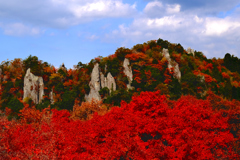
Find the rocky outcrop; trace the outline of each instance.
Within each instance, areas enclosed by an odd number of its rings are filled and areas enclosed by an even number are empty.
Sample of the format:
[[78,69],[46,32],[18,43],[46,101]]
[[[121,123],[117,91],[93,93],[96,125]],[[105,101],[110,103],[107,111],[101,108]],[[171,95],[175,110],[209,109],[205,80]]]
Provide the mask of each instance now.
[[112,89],[114,92],[116,89],[116,85],[115,80],[111,74],[110,71],[107,76],[108,77],[104,77],[103,73],[101,72],[100,71],[101,86],[101,88],[107,87],[109,90],[111,94]]
[[106,80],[107,82],[106,81],[107,86],[106,86],[109,90],[111,94],[111,91],[116,91],[116,85],[114,77],[112,76],[110,72],[109,72],[106,79],[108,80]]
[[123,63],[124,71],[123,69],[124,74],[128,77],[129,84],[127,84],[127,88],[129,89],[133,89],[132,88],[131,84],[133,79],[133,75],[129,60],[130,59],[125,58]]
[[90,92],[89,95],[85,95],[86,102],[87,101],[91,101],[93,98],[97,100],[101,100],[101,97],[99,93],[100,89],[100,83],[101,79],[100,81],[99,65],[97,62],[94,66],[94,67],[91,74],[91,80],[89,84],[90,88]]
[[54,98],[55,94],[53,92],[53,88],[52,90],[49,94],[50,102],[52,104],[54,104]]
[[25,77],[24,78],[24,86],[23,88],[24,92],[23,99],[25,99],[27,97],[32,99],[35,104],[41,103],[43,99],[44,91],[44,85],[42,77],[39,77],[34,75],[30,72],[30,68],[29,68],[26,73]]
[[41,77],[40,76],[38,80],[39,86],[39,103],[41,103],[43,99],[44,93],[44,87],[43,78]]
[[59,69],[64,69],[62,70],[67,71],[67,69],[64,64],[63,62],[61,66]]
[[175,61],[171,59],[169,54],[168,49],[163,48],[162,53],[163,56],[167,59],[168,63],[168,68],[170,68],[168,69],[173,68],[173,72],[174,70],[173,76],[176,78],[180,81],[181,79],[181,74],[178,63]]
[[105,75],[101,72],[100,72],[101,86],[102,88],[107,87],[107,78],[103,76]]
[[[90,88],[90,91],[89,95],[85,95],[85,97],[86,101],[90,101],[94,98],[98,100],[101,100],[101,97],[99,93],[100,89],[107,87],[111,94],[111,91],[115,91],[116,89],[116,83],[114,78],[111,74],[110,71],[105,78],[103,73],[99,71],[99,65],[97,62],[94,66],[91,76],[91,80],[89,84]],[[106,65],[105,67],[105,72],[106,70]]]
[[188,46],[187,53],[189,54],[193,54],[193,56],[195,56],[194,49],[192,49],[189,47]]

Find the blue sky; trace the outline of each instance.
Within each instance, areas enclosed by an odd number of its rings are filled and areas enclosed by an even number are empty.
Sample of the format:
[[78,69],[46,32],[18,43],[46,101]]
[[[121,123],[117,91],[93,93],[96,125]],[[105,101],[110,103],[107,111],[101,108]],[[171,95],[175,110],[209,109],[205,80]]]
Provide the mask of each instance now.
[[30,54],[57,67],[64,63],[68,69],[79,63],[77,62],[87,63],[92,59],[98,56],[107,56],[114,53],[118,47],[123,47],[132,48],[135,44],[142,43],[160,38],[173,43],[180,43],[186,49],[190,47],[198,51],[202,51],[208,58],[223,58],[226,53],[230,53],[240,58],[240,0],[143,0],[44,0],[40,1],[24,0],[0,0],[0,61],[8,60],[12,60],[16,58],[26,59]]

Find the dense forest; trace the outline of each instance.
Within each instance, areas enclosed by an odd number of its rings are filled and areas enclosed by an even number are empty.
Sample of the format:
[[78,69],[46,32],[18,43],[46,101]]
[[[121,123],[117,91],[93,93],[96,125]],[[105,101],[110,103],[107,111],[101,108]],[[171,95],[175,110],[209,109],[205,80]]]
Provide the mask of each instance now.
[[[1,71],[0,94],[0,109],[2,113],[1,127],[5,132],[1,131],[1,140],[4,145],[0,146],[0,156],[6,159],[14,157],[40,159],[52,159],[76,158],[85,159],[190,159],[201,157],[203,159],[216,159],[220,157],[235,158],[240,155],[240,130],[240,59],[228,53],[222,58],[216,58],[208,59],[201,51],[188,52],[179,44],[174,44],[162,39],[158,39],[135,45],[130,49],[122,47],[117,49],[115,53],[106,57],[98,56],[86,64],[80,62],[71,69],[67,69],[62,66],[57,69],[52,65],[31,55],[24,60],[17,58],[11,61],[3,61],[0,66]],[[109,92],[108,88],[102,88],[99,92],[103,101],[96,101],[86,102],[85,97],[90,91],[89,84],[93,67],[97,62],[101,72],[106,76],[109,71],[116,81],[116,90]],[[33,74],[43,78],[44,86],[44,100],[36,105],[31,98],[23,98],[24,77],[29,67]],[[170,58],[178,64],[182,77],[178,80],[174,75],[174,68],[169,68],[167,59],[162,55],[163,49],[168,49]],[[124,73],[123,62],[125,58],[129,59],[133,74],[132,89],[127,89],[128,78]],[[37,146],[34,150],[32,144],[22,136],[33,132],[37,134],[29,136]],[[61,141],[61,138],[51,135],[47,135],[48,141],[39,135],[54,133],[59,136],[63,136],[67,139]],[[54,103],[51,102],[50,94],[52,90]],[[47,146],[47,142],[51,139],[52,146]],[[32,139],[39,136],[42,138],[36,140]],[[42,151],[36,151],[42,147]],[[61,133],[56,132],[61,129]],[[76,135],[78,133],[83,136]]]

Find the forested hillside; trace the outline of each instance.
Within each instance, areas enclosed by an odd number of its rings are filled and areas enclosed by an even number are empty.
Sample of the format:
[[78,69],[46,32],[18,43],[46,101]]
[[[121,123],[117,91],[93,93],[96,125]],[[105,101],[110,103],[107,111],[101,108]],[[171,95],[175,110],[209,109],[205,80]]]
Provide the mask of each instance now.
[[[239,148],[240,88],[240,59],[228,53],[222,58],[215,58],[209,59],[200,51],[189,52],[180,45],[171,43],[166,40],[158,39],[135,45],[130,49],[122,47],[117,49],[115,53],[106,57],[96,57],[86,64],[80,62],[74,66],[74,69],[66,69],[63,64],[57,69],[47,62],[43,62],[35,56],[30,56],[23,60],[17,58],[11,61],[3,61],[0,66],[1,70],[0,95],[0,108],[10,121],[14,116],[18,122],[30,124],[35,123],[39,123],[46,109],[68,110],[61,113],[72,120],[77,120],[88,121],[90,127],[96,119],[96,113],[103,116],[102,121],[110,120],[114,121],[111,116],[113,114],[125,117],[121,124],[131,121],[134,129],[139,129],[139,132],[132,131],[129,123],[124,130],[124,136],[126,136],[122,142],[131,143],[132,140],[127,138],[128,134],[133,133],[132,137],[139,138],[150,137],[159,131],[159,128],[153,131],[151,127],[143,129],[140,123],[138,127],[137,122],[148,123],[138,117],[146,117],[146,121],[154,128],[159,127],[167,127],[163,124],[159,125],[154,120],[165,121],[169,125],[180,125],[180,130],[184,129],[182,125],[188,122],[180,117],[176,118],[177,114],[188,117],[194,115],[197,119],[201,117],[200,111],[201,111],[204,120],[208,120],[209,126],[204,127],[204,124],[198,124],[202,130],[196,133],[196,137],[203,135],[216,124],[219,131],[222,131],[221,135],[225,142],[230,142],[229,136],[235,138],[234,143],[235,151],[239,153],[238,146]],[[87,102],[85,97],[89,94],[91,89],[89,83],[91,80],[91,74],[96,63],[99,63],[99,68],[105,78],[110,71],[116,83],[116,90],[109,91],[108,87],[103,87],[99,91],[102,101],[97,101]],[[32,74],[43,78],[44,88],[44,94],[43,99],[40,104],[35,104],[30,97],[23,98],[24,92],[24,78],[29,67]],[[140,148],[144,146],[138,138],[132,147],[137,147],[136,151],[123,147],[117,154],[117,148],[105,155],[119,155],[114,157],[135,157],[137,160],[141,155],[152,158],[163,157],[174,150],[170,147],[159,155],[154,149],[150,152]],[[124,73],[123,63],[125,59],[129,60],[133,75],[131,84],[132,88],[128,88],[129,79]],[[173,139],[167,136],[167,132],[178,133],[178,131],[165,128],[161,135],[165,136],[173,146],[180,146]],[[184,154],[191,155],[192,158],[202,156],[201,153],[193,153],[179,151],[175,153],[183,154],[180,158],[184,158]],[[211,118],[209,117],[218,112],[224,128],[220,128],[221,124],[217,124],[217,117]],[[96,156],[98,152],[103,154],[103,150],[99,150],[95,153],[87,149],[86,155]],[[118,135],[111,131],[120,129],[120,123],[118,127],[109,129],[109,134]],[[96,132],[96,136],[100,136],[106,137],[105,133],[97,133],[94,129],[90,132]],[[171,61],[163,54],[167,48]],[[206,158],[212,158],[208,152],[203,151]],[[181,120],[183,124],[174,124],[174,117],[176,121]],[[150,141],[147,147],[157,145],[155,141],[150,144]],[[207,109],[197,111],[194,104],[198,107]],[[177,155],[168,155],[166,159],[173,158]],[[136,116],[132,119],[126,120],[134,114],[136,112]],[[219,139],[214,139],[214,143],[220,144]],[[190,128],[196,125],[194,120],[194,124],[188,124]],[[182,109],[189,110],[189,113],[184,113]],[[162,109],[157,107],[163,102]],[[108,143],[101,147],[108,148]],[[86,142],[86,145],[97,145]],[[189,144],[191,139],[184,141]],[[99,122],[99,128],[104,127]],[[169,106],[173,111],[167,110]],[[154,103],[147,97],[151,97]],[[207,110],[212,111],[208,115]],[[227,116],[230,119],[223,119]],[[181,104],[186,107],[181,108]],[[120,110],[115,108],[120,106]],[[171,121],[166,119],[171,117]],[[161,149],[159,145],[156,149]],[[179,141],[183,140],[178,137]],[[158,97],[156,101],[154,97]],[[128,154],[123,150],[127,150]],[[57,120],[55,116],[55,123]]]
[[[42,109],[47,107],[50,103],[49,93],[53,90],[55,103],[51,104],[51,108],[55,108],[72,110],[75,99],[85,102],[85,94],[88,94],[90,90],[89,83],[91,79],[91,73],[95,63],[99,63],[100,70],[106,77],[107,73],[105,68],[107,65],[107,71],[111,73],[116,82],[116,90],[110,94],[105,87],[99,91],[104,103],[109,104],[120,105],[121,99],[130,102],[132,95],[136,95],[143,91],[155,91],[159,90],[173,101],[181,97],[181,95],[192,95],[198,98],[204,99],[210,90],[215,94],[230,100],[235,99],[240,101],[240,78],[239,59],[229,54],[225,55],[224,59],[218,58],[208,59],[200,52],[189,53],[179,44],[173,44],[165,40],[159,39],[156,41],[150,41],[146,43],[134,45],[132,49],[124,48],[118,48],[114,54],[107,57],[97,57],[93,59],[87,64],[78,63],[73,70],[62,67],[58,69],[46,62],[43,62],[35,56],[30,56],[24,60],[17,58],[11,61],[3,61],[0,66],[2,70],[1,79],[1,109],[3,110],[7,107],[16,112],[23,108],[22,102],[25,102],[32,106],[31,99],[23,99],[23,91],[24,77],[28,68],[30,68],[32,73],[43,78],[44,84],[44,100],[41,104],[37,104],[36,108]],[[178,63],[181,74],[180,81],[173,76],[173,70],[168,68],[168,62],[165,57],[161,54],[163,48],[168,49],[171,59]],[[128,91],[126,86],[128,82],[127,76],[123,72],[123,62],[125,58],[129,59],[133,74],[132,89]]]

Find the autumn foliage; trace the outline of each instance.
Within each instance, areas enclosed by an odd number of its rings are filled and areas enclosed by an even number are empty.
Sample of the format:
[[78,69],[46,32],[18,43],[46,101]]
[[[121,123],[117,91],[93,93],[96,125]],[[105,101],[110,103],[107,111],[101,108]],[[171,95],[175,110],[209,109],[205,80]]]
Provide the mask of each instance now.
[[182,96],[179,100],[170,102],[164,95],[160,95],[158,90],[157,92],[143,92],[138,96],[133,97],[132,101],[128,104],[122,100],[121,107],[113,107],[109,112],[101,116],[95,112],[92,118],[87,121],[75,120],[69,120],[71,114],[66,110],[59,111],[55,109],[51,109],[51,122],[42,121],[37,128],[31,124],[27,124],[10,123],[2,118],[0,123],[1,131],[1,138],[0,155],[1,159],[97,159],[118,159],[121,157],[125,159],[201,159],[211,159],[226,158],[233,159],[240,158],[233,150],[232,145],[234,138],[229,131],[228,117],[222,117],[222,111],[213,110],[209,100],[198,100],[191,96]]
[[[194,55],[186,52],[180,44],[172,44],[165,40],[160,39],[142,44],[137,44],[131,49],[122,47],[117,49],[115,53],[107,57],[98,57],[92,60],[87,64],[78,63],[73,69],[57,68],[30,55],[26,60],[17,59],[10,61],[3,61],[0,66],[1,71],[0,78],[0,112],[4,110],[4,115],[0,119],[0,159],[121,159],[217,159],[221,158],[232,159],[238,159],[240,154],[240,124],[240,75],[237,57],[228,54],[222,59],[218,58],[208,59],[200,52],[195,51]],[[117,86],[117,90],[110,93],[99,90],[103,101],[97,101],[85,102],[85,97],[90,91],[89,83],[93,66],[99,62],[99,69],[106,77],[109,71],[113,76]],[[34,75],[43,77],[44,85],[44,98],[41,104],[34,104],[29,97],[23,100],[23,93],[24,77],[29,67]],[[176,79],[174,75],[175,68],[168,68],[168,62],[161,52],[163,48],[168,49],[170,58],[178,63],[181,74],[181,79]],[[129,59],[133,75],[130,89],[126,89],[130,82],[124,71],[123,62],[125,58]]]

